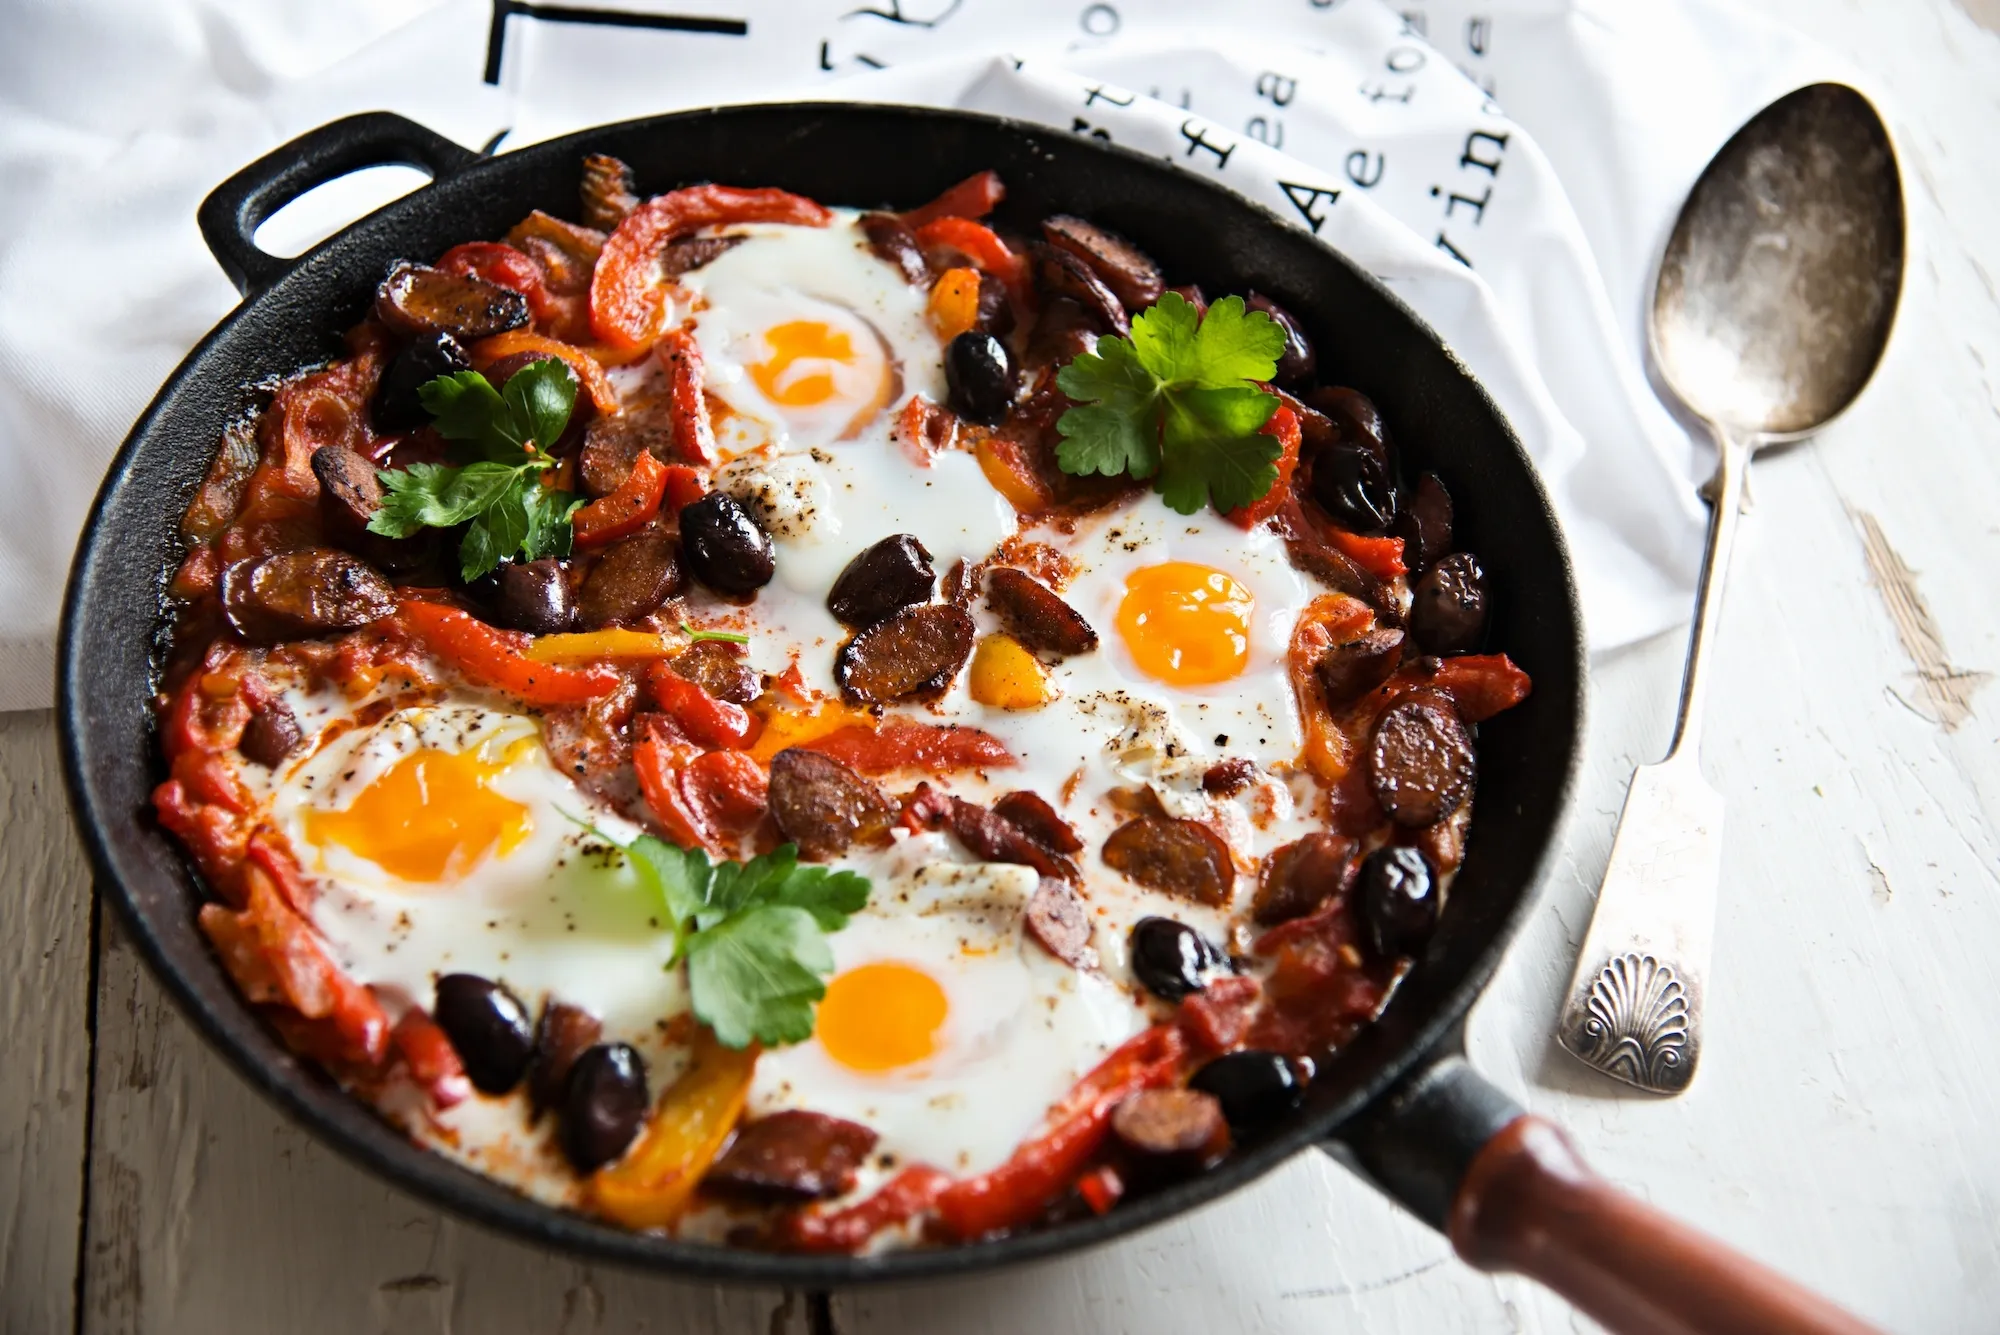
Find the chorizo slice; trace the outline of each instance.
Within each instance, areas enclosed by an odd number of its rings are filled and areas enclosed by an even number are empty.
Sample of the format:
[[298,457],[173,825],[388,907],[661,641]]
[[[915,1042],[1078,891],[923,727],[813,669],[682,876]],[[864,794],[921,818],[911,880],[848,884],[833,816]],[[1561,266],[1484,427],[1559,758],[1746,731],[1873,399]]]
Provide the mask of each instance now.
[[1470,735],[1447,699],[1426,693],[1406,696],[1384,712],[1375,724],[1368,749],[1369,777],[1373,793],[1385,813],[1398,825],[1413,828],[1430,826],[1453,814],[1469,795],[1474,785],[1476,761]]
[[975,803],[952,796],[944,819],[956,839],[970,852],[983,861],[1028,865],[1044,877],[1073,882],[1081,878],[1078,869],[1069,859],[1039,843],[1011,821]]
[[611,494],[625,483],[640,453],[649,452],[662,463],[678,462],[677,440],[668,404],[662,399],[635,404],[620,413],[594,418],[585,430],[583,444],[577,458],[578,476],[586,493],[599,497]]
[[1353,877],[1358,843],[1352,838],[1325,831],[1315,831],[1292,843],[1280,847],[1267,856],[1260,871],[1259,885],[1252,901],[1251,917],[1258,925],[1267,926],[1307,916],[1346,891]]
[[1019,790],[1004,795],[992,805],[993,812],[1014,824],[1043,847],[1060,854],[1073,854],[1082,850],[1084,843],[1073,829],[1043,797],[1031,791]]
[[729,1147],[704,1176],[703,1184],[767,1201],[796,1202],[843,1195],[854,1187],[858,1167],[877,1143],[877,1132],[858,1123],[810,1111],[788,1109],[742,1124]]
[[1045,876],[1024,909],[1024,924],[1028,933],[1056,958],[1078,969],[1093,969],[1097,963],[1096,953],[1091,944],[1092,926],[1087,906],[1077,891],[1067,881]]
[[584,155],[579,189],[582,221],[589,227],[606,233],[615,230],[642,202],[635,190],[632,170],[624,161],[612,155],[591,153]]
[[329,444],[316,449],[311,458],[311,468],[320,485],[320,503],[324,523],[329,533],[344,540],[356,537],[365,532],[371,519],[382,504],[382,490],[373,464],[359,452],[345,445]]
[[691,236],[678,238],[666,245],[661,252],[661,269],[664,276],[671,279],[703,267],[748,238],[740,234],[717,236]]
[[986,604],[1005,624],[1015,637],[1032,650],[1067,656],[1093,651],[1098,643],[1098,635],[1081,614],[1050,589],[1022,571],[1009,567],[997,567],[988,574]]
[[602,1031],[600,1019],[580,1007],[551,1000],[545,1003],[537,1023],[528,1077],[528,1089],[531,1119],[538,1119],[544,1110],[562,1105],[569,1077],[577,1059],[597,1043]]
[[1108,838],[1101,853],[1106,864],[1146,888],[1179,896],[1201,904],[1222,905],[1229,901],[1234,875],[1228,846],[1214,831],[1197,821],[1160,815],[1141,815],[1123,825]]
[[1241,791],[1253,782],[1258,772],[1255,762],[1246,757],[1233,757],[1216,762],[1205,770],[1202,779],[1202,791],[1213,796],[1231,796]]
[[1144,1160],[1146,1169],[1163,1173],[1183,1173],[1199,1170],[1224,1155],[1231,1144],[1228,1126],[1219,1101],[1211,1094],[1186,1087],[1141,1090],[1120,1101],[1111,1118],[1111,1130],[1121,1144]]
[[1426,571],[1451,551],[1453,543],[1453,503],[1439,476],[1431,472],[1420,478],[1392,528],[1392,533],[1405,539],[1404,561],[1411,571]]
[[447,333],[463,343],[492,336],[527,325],[531,319],[527,298],[520,292],[472,276],[452,274],[429,266],[400,262],[393,266],[377,290],[374,313],[385,323],[409,336],[426,336]]
[[802,857],[810,861],[828,861],[843,854],[852,844],[880,839],[895,820],[899,810],[876,785],[833,757],[800,748],[787,748],[771,759],[768,792],[769,810],[782,836],[798,846]]
[[950,604],[927,604],[906,608],[862,631],[842,647],[836,660],[835,675],[849,703],[886,704],[911,696],[936,696],[946,690],[970,657],[977,629],[969,613]]
[[230,626],[250,643],[270,643],[358,628],[395,611],[395,592],[383,577],[361,560],[337,549],[318,547],[284,552],[232,564],[222,572],[221,601]]
[[1344,708],[1383,683],[1401,660],[1406,635],[1401,629],[1378,627],[1326,648],[1313,668],[1330,709]]
[[657,528],[638,532],[607,547],[586,576],[577,599],[577,618],[585,629],[598,629],[630,622],[649,615],[682,587],[683,577],[673,538]]
[[1092,320],[1100,331],[1124,337],[1131,331],[1124,306],[1084,260],[1068,250],[1042,242],[1035,242],[1030,245],[1036,286],[1048,299],[1066,298],[1076,303]]
[[1042,232],[1049,243],[1081,259],[1127,310],[1137,311],[1153,305],[1164,292],[1164,282],[1158,265],[1129,241],[1108,230],[1071,215],[1054,215],[1042,221]]
[[928,284],[930,280],[929,268],[911,228],[897,215],[881,212],[862,214],[859,225],[873,254],[900,272],[906,282],[912,285]]
[[740,705],[748,705],[762,693],[761,677],[747,662],[737,646],[719,641],[710,640],[695,643],[670,660],[670,667],[677,674],[695,683],[711,696]]
[[257,706],[243,730],[238,745],[239,751],[248,759],[266,768],[275,770],[303,741],[302,731],[289,707],[280,699],[271,699]]

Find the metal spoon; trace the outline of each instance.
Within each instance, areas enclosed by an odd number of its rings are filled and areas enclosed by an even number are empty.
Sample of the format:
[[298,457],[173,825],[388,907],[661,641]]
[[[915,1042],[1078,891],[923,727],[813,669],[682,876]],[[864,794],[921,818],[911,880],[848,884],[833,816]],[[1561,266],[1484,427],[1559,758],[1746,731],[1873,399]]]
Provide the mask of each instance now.
[[1799,439],[1827,425],[1856,399],[1880,360],[1898,302],[1904,265],[1905,221],[1899,172],[1883,121],[1866,99],[1849,87],[1831,83],[1808,86],[1768,106],[1737,132],[1700,176],[1676,223],[1659,268],[1650,316],[1651,354],[1660,379],[1712,433],[1718,464],[1703,492],[1712,507],[1675,732],[1665,760],[1634,772],[1599,895],[1556,1033],[1564,1048],[1599,1070],[1652,1093],[1675,1094],[1687,1088],[1697,1065],[1721,860],[1723,798],[1701,776],[1697,757],[1706,683],[1701,669],[1715,634],[1727,566],[1751,455],[1764,446]]

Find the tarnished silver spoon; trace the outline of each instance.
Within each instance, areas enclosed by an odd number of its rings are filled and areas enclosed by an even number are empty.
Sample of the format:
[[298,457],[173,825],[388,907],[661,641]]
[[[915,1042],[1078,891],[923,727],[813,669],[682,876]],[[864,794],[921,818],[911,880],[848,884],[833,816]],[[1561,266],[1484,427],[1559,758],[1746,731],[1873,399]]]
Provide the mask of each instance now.
[[1885,346],[1900,293],[1905,255],[1905,219],[1899,171],[1885,126],[1870,102],[1852,88],[1828,83],[1802,88],[1767,107],[1735,134],[1701,175],[1676,223],[1660,264],[1650,315],[1650,350],[1659,378],[1714,437],[1718,466],[1703,491],[1712,508],[1674,737],[1664,760],[1634,772],[1595,910],[1557,1026],[1564,1048],[1603,1072],[1653,1093],[1678,1094],[1690,1083],[1698,1061],[1720,867],[1723,799],[1700,775],[1698,752],[1705,692],[1704,661],[1715,634],[1726,571],[1751,456],[1760,448],[1814,434],[1848,407],[1869,380]]

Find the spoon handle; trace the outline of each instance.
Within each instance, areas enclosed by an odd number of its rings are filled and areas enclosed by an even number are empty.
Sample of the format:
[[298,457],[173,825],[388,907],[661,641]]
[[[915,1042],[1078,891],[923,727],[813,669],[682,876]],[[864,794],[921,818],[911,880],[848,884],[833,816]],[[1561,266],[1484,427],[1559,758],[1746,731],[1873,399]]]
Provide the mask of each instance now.
[[1571,1053],[1602,1072],[1652,1093],[1679,1094],[1691,1083],[1702,1043],[1702,1020],[1721,863],[1723,799],[1699,773],[1699,747],[1706,690],[1704,663],[1717,626],[1727,565],[1736,529],[1750,456],[1750,443],[1715,429],[1719,463],[1705,491],[1712,508],[1673,741],[1663,761],[1637,769],[1626,797],[1599,895],[1557,1026],[1556,1039]]

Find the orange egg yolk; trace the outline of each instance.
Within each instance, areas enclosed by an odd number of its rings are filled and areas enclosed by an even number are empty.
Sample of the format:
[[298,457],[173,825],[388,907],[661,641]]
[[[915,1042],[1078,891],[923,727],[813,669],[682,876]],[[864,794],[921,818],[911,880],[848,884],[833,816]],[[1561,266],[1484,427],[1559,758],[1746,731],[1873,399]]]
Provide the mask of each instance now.
[[851,1069],[864,1072],[887,1072],[922,1060],[937,1051],[938,1033],[949,1011],[945,992],[938,982],[920,969],[900,962],[884,961],[859,966],[832,979],[818,1009],[815,1033],[820,1044],[834,1060]]
[[1152,678],[1171,685],[1192,686],[1222,682],[1239,675],[1247,664],[1254,598],[1244,586],[1223,571],[1191,562],[1168,562],[1133,571],[1128,577],[1116,620],[1122,640],[1139,669]]
[[827,362],[848,365],[855,361],[855,350],[849,334],[818,320],[795,320],[766,329],[764,336],[771,354],[765,361],[748,366],[748,372],[770,403],[787,407],[808,407],[823,404],[838,393],[833,373]]
[[493,790],[492,780],[507,769],[528,742],[517,742],[496,762],[483,758],[480,747],[456,754],[426,747],[403,757],[362,790],[344,811],[309,810],[304,818],[307,837],[316,844],[335,843],[407,882],[437,882],[461,878],[493,851],[505,856],[532,830],[530,808]]

